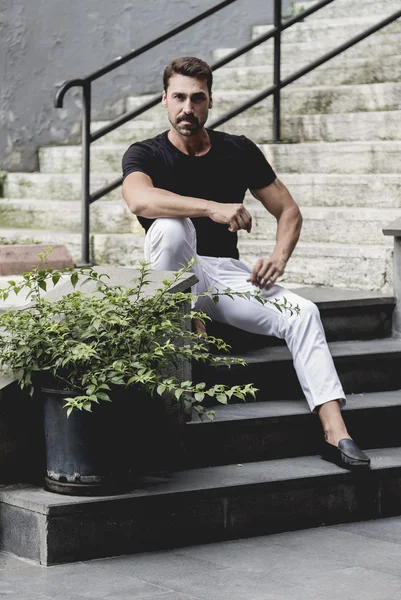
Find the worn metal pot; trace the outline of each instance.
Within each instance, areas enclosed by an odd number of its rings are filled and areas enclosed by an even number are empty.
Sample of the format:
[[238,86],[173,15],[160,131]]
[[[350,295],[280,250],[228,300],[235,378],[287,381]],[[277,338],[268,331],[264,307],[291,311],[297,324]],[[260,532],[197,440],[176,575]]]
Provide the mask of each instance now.
[[103,402],[93,405],[92,412],[73,410],[68,419],[65,407],[65,398],[73,396],[71,392],[42,388],[44,404],[44,422],[46,449],[46,487],[53,492],[72,495],[99,495],[120,493],[134,487],[139,476],[151,472],[172,468],[178,465],[183,452],[182,429],[185,423],[182,407],[168,405],[160,398],[153,398],[135,388],[114,393],[112,402]]

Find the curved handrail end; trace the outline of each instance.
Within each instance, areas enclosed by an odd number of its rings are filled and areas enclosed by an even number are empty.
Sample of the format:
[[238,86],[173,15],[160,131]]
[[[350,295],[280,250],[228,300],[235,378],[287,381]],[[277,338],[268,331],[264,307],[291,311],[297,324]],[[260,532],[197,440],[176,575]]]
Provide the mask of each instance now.
[[66,93],[70,88],[75,87],[83,87],[85,83],[83,79],[75,79],[69,80],[61,83],[55,95],[54,104],[55,108],[62,108],[63,106],[64,97]]

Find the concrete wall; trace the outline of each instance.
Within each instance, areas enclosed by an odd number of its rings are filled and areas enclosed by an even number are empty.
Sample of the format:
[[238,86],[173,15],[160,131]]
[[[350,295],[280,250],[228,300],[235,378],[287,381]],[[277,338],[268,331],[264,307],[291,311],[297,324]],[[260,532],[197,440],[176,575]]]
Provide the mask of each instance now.
[[[53,100],[56,84],[71,78],[84,76],[122,55],[217,4],[218,0],[107,0],[0,0],[0,168],[12,171],[37,170],[37,148],[42,145],[73,140],[80,114],[80,90],[71,90],[66,96],[65,109],[53,109]],[[182,33],[176,38],[106,76],[93,86],[94,114],[99,117],[115,116],[123,110],[121,99],[132,93],[145,93],[161,90],[161,71],[170,58],[181,55],[196,55],[211,61],[211,49],[238,46],[248,41],[252,24],[271,23],[273,0],[238,0],[218,14]],[[283,0],[283,9],[291,5],[291,0]]]

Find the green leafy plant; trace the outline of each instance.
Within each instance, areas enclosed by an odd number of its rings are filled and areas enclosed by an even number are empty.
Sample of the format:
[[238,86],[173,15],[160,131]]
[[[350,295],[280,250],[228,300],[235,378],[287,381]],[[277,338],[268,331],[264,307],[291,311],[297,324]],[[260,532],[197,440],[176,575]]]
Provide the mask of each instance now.
[[[23,310],[14,308],[0,315],[0,369],[16,378],[21,388],[29,388],[31,395],[39,379],[51,382],[47,387],[74,392],[66,400],[67,416],[75,409],[91,411],[94,403],[111,400],[114,391],[136,385],[152,394],[169,394],[184,402],[187,408],[193,406],[202,419],[206,415],[213,420],[214,413],[201,405],[205,397],[215,397],[219,403],[227,404],[232,395],[245,401],[247,395],[255,396],[256,388],[251,384],[230,387],[185,381],[170,375],[173,367],[177,367],[184,361],[199,361],[213,365],[245,364],[243,360],[213,353],[208,349],[212,345],[220,351],[228,351],[229,347],[223,340],[191,331],[191,320],[197,318],[204,323],[208,318],[205,313],[191,308],[201,296],[208,296],[218,303],[220,294],[250,298],[252,294],[261,303],[272,302],[262,298],[259,293],[225,291],[217,294],[210,290],[200,295],[184,292],[169,291],[192,267],[191,263],[168,279],[152,294],[146,293],[146,287],[151,283],[151,269],[143,262],[137,276],[129,288],[108,283],[108,276],[88,266],[77,270],[70,268],[58,270],[42,268],[50,249],[40,256],[41,262],[32,272],[24,273],[22,282],[8,281],[9,286],[0,291],[0,299],[6,300],[10,294],[25,291],[32,304]],[[74,289],[57,300],[52,301],[43,296],[50,283],[55,286],[68,277]],[[278,311],[299,311],[298,307],[272,301]],[[89,294],[84,291],[89,284]]]

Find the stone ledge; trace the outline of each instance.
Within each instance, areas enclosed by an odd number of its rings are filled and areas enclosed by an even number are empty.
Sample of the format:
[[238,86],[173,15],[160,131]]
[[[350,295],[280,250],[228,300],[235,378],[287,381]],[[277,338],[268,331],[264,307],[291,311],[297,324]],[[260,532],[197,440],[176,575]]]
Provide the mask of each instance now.
[[[46,565],[166,548],[274,533],[286,530],[389,516],[400,514],[399,494],[401,487],[401,448],[391,448],[368,451],[372,461],[372,470],[359,474],[353,474],[313,456],[218,467],[197,469],[144,478],[131,493],[116,497],[98,498],[52,498],[52,494],[35,487],[17,487],[0,490],[0,522],[2,533],[1,549]],[[19,534],[22,526],[25,535]],[[16,520],[21,526],[15,527]]]
[[[38,254],[43,253],[50,244],[27,244],[23,245],[17,244],[11,244],[9,245],[0,245],[0,275],[8,275],[21,274],[34,268],[40,261]],[[64,245],[54,244],[52,252],[46,259],[44,264],[44,268],[51,268],[58,269],[66,267],[72,267],[74,263],[70,254]]]
[[401,216],[400,218],[395,220],[385,227],[383,229],[383,234],[388,236],[401,237]]

